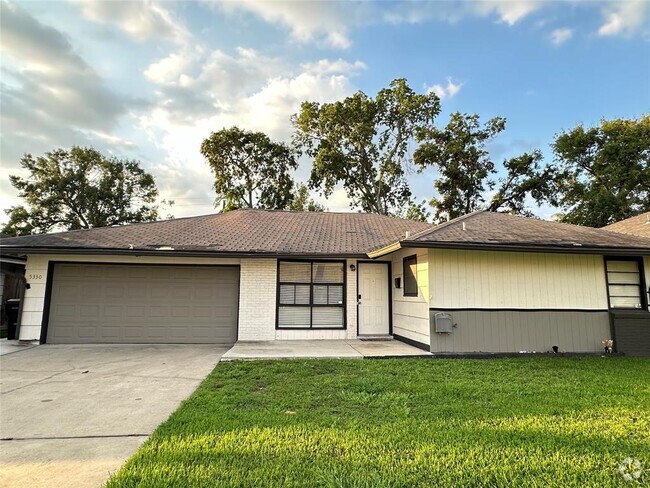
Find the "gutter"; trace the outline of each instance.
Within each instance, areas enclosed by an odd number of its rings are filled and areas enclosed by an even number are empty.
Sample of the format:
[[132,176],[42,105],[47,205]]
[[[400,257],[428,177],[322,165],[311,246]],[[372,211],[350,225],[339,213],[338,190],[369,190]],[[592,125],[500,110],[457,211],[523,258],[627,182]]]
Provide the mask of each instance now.
[[474,243],[450,242],[427,242],[401,241],[401,246],[405,248],[427,248],[450,249],[481,250],[520,252],[555,253],[576,254],[624,255],[650,255],[650,248],[604,247],[584,246],[580,245],[568,246],[526,244],[522,245],[508,244]]
[[577,245],[575,246],[557,246],[500,244],[478,243],[444,242],[421,242],[403,240],[368,253],[368,257],[374,259],[378,258],[396,251],[400,249],[414,248],[450,249],[473,250],[482,250],[512,252],[554,253],[567,254],[591,254],[621,256],[638,255],[650,255],[650,247],[645,248],[598,247]]
[[22,255],[54,254],[61,255],[102,255],[141,256],[193,257],[206,258],[233,257],[256,258],[292,258],[299,257],[303,258],[330,259],[340,258],[351,259],[363,259],[368,256],[364,253],[328,254],[320,253],[291,253],[256,251],[243,252],[227,251],[204,251],[182,250],[132,249],[76,248],[44,247],[38,248],[0,246],[0,250],[3,254]]
[[396,251],[402,248],[403,241],[400,241],[371,252],[367,253],[367,257],[372,259],[377,258]]

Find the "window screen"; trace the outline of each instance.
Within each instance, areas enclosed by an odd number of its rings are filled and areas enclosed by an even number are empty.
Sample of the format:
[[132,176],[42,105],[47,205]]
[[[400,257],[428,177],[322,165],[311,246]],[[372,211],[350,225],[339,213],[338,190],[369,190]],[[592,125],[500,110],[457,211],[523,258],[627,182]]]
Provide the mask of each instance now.
[[638,309],[643,308],[643,294],[641,273],[641,269],[638,261],[632,260],[607,260],[606,264],[609,300],[611,308],[631,308]]
[[345,286],[345,262],[302,262],[280,261],[279,265],[278,288],[278,328],[344,328]]
[[418,297],[417,271],[417,256],[415,255],[403,259],[404,287],[404,296],[409,296]]

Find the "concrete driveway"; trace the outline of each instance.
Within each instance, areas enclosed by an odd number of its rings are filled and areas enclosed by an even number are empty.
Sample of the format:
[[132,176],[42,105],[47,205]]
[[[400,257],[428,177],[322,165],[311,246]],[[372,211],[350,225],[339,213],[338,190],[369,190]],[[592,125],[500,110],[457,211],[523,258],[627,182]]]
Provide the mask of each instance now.
[[0,356],[0,486],[24,487],[98,487],[130,457],[154,429],[163,421],[187,398],[214,367],[228,347],[188,345],[120,345],[64,346],[45,345]]

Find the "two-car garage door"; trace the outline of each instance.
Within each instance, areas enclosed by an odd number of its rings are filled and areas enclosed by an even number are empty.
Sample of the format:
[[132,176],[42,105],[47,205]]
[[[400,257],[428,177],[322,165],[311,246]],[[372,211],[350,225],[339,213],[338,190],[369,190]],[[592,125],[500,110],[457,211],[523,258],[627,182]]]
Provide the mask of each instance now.
[[237,338],[239,268],[235,266],[166,266],[132,265],[99,265],[58,263],[54,266],[46,343],[188,343],[233,344]]

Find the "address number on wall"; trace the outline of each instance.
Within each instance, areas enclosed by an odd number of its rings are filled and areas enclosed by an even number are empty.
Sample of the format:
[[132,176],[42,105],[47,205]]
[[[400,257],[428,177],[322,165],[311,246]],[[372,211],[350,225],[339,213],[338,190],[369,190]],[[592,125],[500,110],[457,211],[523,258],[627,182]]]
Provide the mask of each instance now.
[[28,277],[29,280],[41,280],[43,279],[43,275],[41,274],[29,274]]

